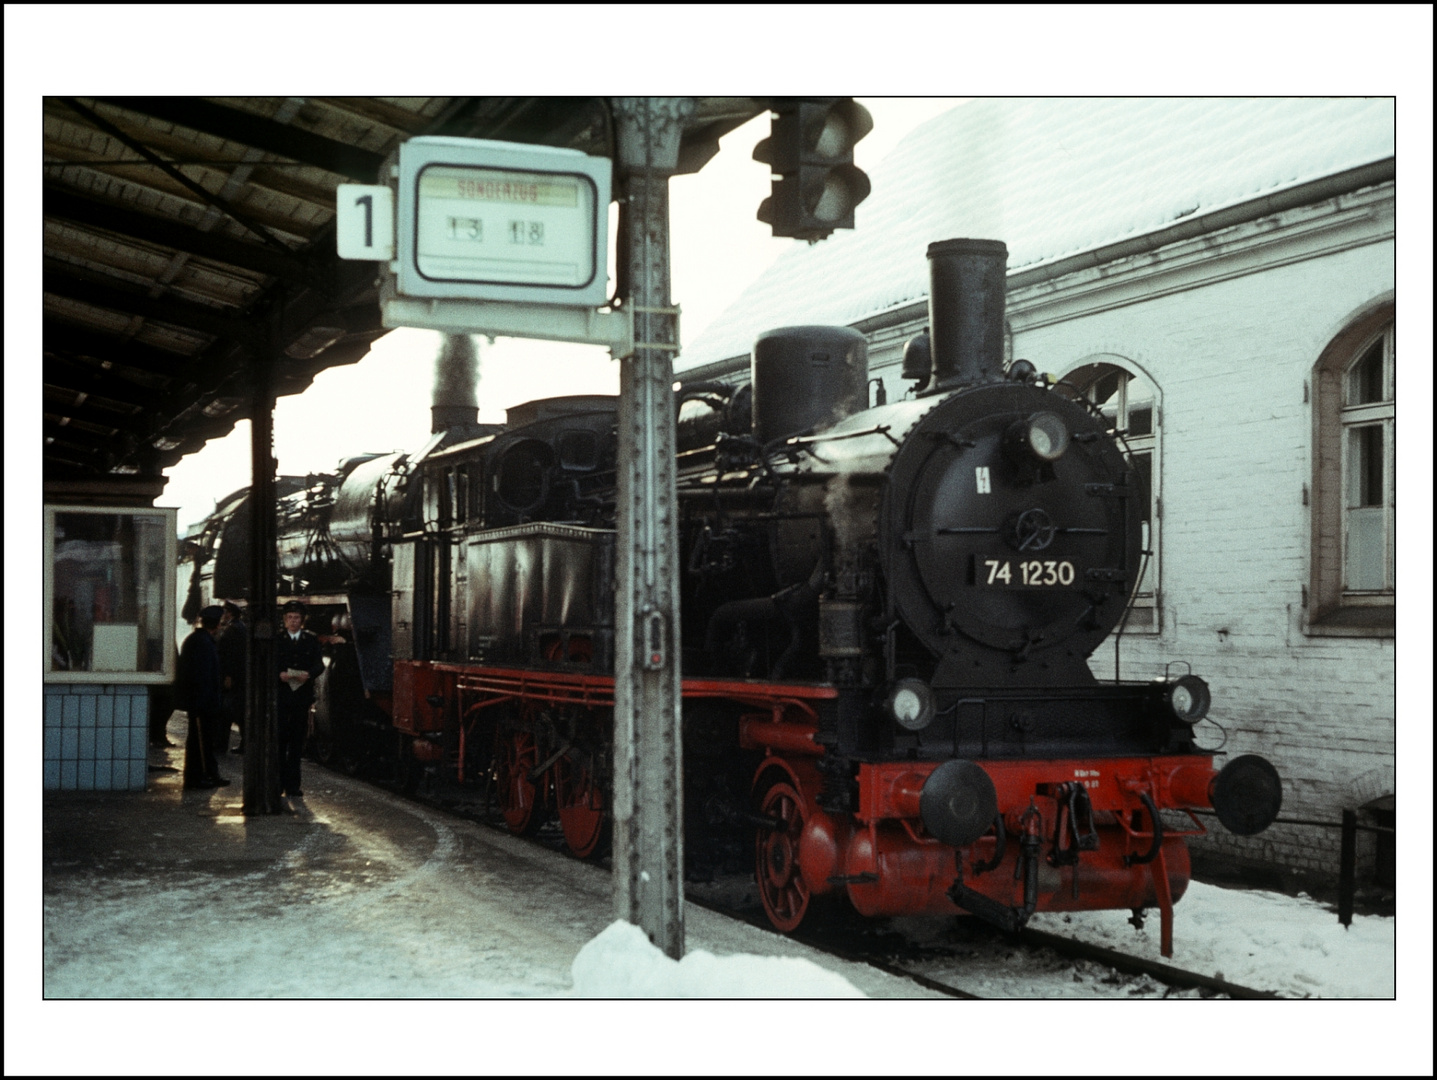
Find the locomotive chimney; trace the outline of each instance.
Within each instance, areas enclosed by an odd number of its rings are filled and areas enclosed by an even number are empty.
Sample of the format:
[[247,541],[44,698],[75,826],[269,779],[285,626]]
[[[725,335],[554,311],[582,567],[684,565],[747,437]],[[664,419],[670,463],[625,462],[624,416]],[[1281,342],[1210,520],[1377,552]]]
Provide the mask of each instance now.
[[1003,376],[1004,332],[1007,248],[1001,240],[955,239],[931,243],[926,253],[930,263],[930,319],[933,376],[927,392],[947,391],[958,387],[1000,380]]
[[477,424],[478,410],[476,388],[478,373],[478,355],[472,336],[465,334],[445,334],[436,362],[431,413],[432,417],[431,433],[438,433],[452,428]]

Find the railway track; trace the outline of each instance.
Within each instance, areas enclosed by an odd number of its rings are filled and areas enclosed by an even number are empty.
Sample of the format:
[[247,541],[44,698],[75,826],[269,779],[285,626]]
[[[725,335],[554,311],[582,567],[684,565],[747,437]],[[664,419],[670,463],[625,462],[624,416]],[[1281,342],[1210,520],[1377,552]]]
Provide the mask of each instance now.
[[1240,1000],[1278,1000],[1283,996],[1273,991],[1258,990],[1151,960],[1126,954],[1101,946],[1032,929],[1025,929],[1022,933],[1023,940],[1032,944],[1048,948],[1068,957],[1102,963],[1126,974],[1148,976],[1172,987],[1210,992],[1206,996],[1223,996]]
[[[997,997],[1167,998],[1171,996],[1273,1001],[1281,995],[1029,927],[1014,937],[974,919],[869,919],[843,911],[789,936],[806,945],[849,962],[863,963],[950,997],[975,1000]],[[772,932],[747,876],[735,875],[714,883],[689,885],[685,899],[709,910]],[[506,832],[495,810],[476,802],[421,795],[414,796],[432,808]],[[552,825],[541,829],[529,840],[559,852],[566,850],[560,832]],[[1044,993],[1044,986],[1070,978],[1084,992]],[[1023,989],[1024,971],[1031,971],[1038,980],[1031,991]],[[992,972],[1015,968],[1019,974],[993,979]]]
[[[1275,1000],[1281,995],[1032,928],[1011,936],[974,918],[866,919],[850,912],[789,935],[809,946],[853,962],[862,962],[951,996],[972,999],[1007,997],[1161,998],[1182,997]],[[690,887],[685,898],[692,902],[765,929],[772,929],[758,905],[709,900]],[[993,978],[994,969],[1014,971],[1002,978]],[[1059,986],[1061,980],[1080,985]]]

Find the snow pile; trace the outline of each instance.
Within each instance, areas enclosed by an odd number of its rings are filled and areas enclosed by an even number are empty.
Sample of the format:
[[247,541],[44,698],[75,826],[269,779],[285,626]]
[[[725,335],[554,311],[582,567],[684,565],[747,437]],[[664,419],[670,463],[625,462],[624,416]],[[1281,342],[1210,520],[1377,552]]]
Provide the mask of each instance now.
[[572,963],[574,997],[607,998],[861,998],[865,996],[841,976],[802,958],[741,955],[718,957],[704,951],[688,952],[679,962],[668,957],[650,942],[641,928],[619,919],[583,947]]
[[1156,910],[1149,911],[1143,930],[1131,927],[1127,910],[1036,914],[1029,923],[1036,929],[1083,940],[1257,989],[1271,990],[1288,997],[1391,998],[1395,996],[1395,918],[1354,915],[1351,927],[1344,930],[1332,909],[1303,895],[1294,898],[1268,892],[1225,889],[1193,881],[1175,908],[1174,956],[1166,961],[1160,954],[1160,921]]

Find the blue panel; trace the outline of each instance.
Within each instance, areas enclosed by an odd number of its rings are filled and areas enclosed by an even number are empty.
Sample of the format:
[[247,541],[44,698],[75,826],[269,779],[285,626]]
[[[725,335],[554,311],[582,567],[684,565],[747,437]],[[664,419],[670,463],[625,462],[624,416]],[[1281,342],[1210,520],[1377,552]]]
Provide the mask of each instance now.
[[82,726],[87,726],[93,729],[96,718],[96,712],[97,698],[93,696],[84,696],[79,699],[80,705],[79,721]]
[[94,761],[82,761],[77,764],[77,789],[82,790],[94,790]]
[[78,757],[78,729],[72,728],[63,728],[61,734],[61,758],[68,761],[72,762]]
[[43,756],[47,761],[52,760],[58,761],[61,755],[61,730],[57,728],[46,728],[44,734],[44,747]]
[[63,725],[68,727],[77,725],[79,716],[79,698],[68,694],[63,700],[63,706],[62,721]]
[[47,688],[45,695],[45,726],[60,726],[64,696]]
[[97,699],[97,705],[96,724],[102,728],[108,728],[113,724],[114,712],[114,697],[106,696]]
[[131,761],[130,766],[130,782],[128,790],[145,790],[146,784],[146,773],[147,769],[145,760]]
[[[110,790],[112,786],[112,763],[108,760],[99,760],[94,763],[94,786],[96,790]],[[128,770],[126,769],[126,778],[128,778]]]
[[93,728],[81,727],[78,732],[78,741],[76,759],[83,761],[93,761],[96,756],[95,732]]
[[127,696],[118,696],[114,699],[115,717],[115,725],[121,727],[129,725],[131,716],[130,705],[131,699]]
[[[101,727],[95,731],[95,756],[97,760],[107,761],[112,757],[114,742],[114,730],[109,727]],[[128,738],[125,745],[128,746]]]
[[57,790],[60,785],[60,763],[58,759],[44,761],[43,786],[44,790]]
[[73,761],[61,761],[60,766],[60,789],[65,790],[75,790],[77,782],[77,763]]

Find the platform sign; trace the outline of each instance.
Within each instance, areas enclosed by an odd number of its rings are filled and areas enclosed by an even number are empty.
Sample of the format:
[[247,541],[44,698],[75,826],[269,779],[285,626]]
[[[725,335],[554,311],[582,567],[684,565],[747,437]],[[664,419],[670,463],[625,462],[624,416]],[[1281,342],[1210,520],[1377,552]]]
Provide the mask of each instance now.
[[593,182],[583,176],[431,165],[419,172],[415,256],[415,268],[428,281],[470,281],[582,288],[592,281],[598,269],[594,264],[595,192]]
[[397,162],[397,291],[400,296],[534,302],[596,307],[607,300],[607,228],[612,162],[571,150],[470,139],[419,136],[400,145]]
[[341,259],[388,261],[394,259],[394,192],[390,187],[378,185],[340,184],[336,190],[336,234],[338,254]]

